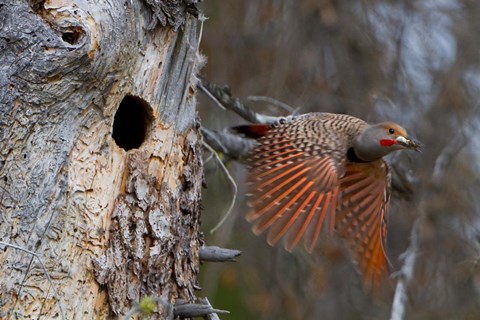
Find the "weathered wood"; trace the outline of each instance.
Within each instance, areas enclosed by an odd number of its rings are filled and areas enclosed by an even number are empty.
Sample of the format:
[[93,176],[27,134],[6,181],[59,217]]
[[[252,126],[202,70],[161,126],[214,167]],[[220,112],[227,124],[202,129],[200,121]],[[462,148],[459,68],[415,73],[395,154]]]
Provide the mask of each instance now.
[[[222,314],[228,314],[229,311],[217,309],[214,309],[209,302],[208,299],[204,299],[201,304],[195,303],[188,303],[185,301],[178,300],[174,307],[174,316],[181,318],[206,317],[211,315]],[[218,319],[218,315],[216,318]]]
[[[182,27],[175,32],[172,27],[152,27],[153,14],[143,1],[102,1],[95,3],[71,0],[27,1],[0,0],[0,240],[33,252],[41,258],[58,292],[60,301],[56,300],[38,259],[27,252],[10,247],[0,250],[0,318],[60,318],[60,304],[67,319],[101,319],[113,314],[124,314],[144,295],[156,296],[172,303],[179,297],[192,302],[196,275],[198,271],[200,190],[202,179],[201,147],[195,112],[195,78],[198,38],[195,18],[185,13],[193,1],[176,1],[183,16]],[[127,151],[119,147],[112,137],[115,115],[122,100],[127,94],[132,98],[126,109],[134,116],[143,113],[144,140],[139,147]],[[136,129],[127,122],[119,129],[134,133]],[[159,305],[158,319],[165,315],[165,310]]]
[[215,246],[201,246],[199,253],[199,257],[200,261],[205,262],[223,262],[228,261],[235,262],[237,257],[241,254],[241,251],[232,249],[222,248]]

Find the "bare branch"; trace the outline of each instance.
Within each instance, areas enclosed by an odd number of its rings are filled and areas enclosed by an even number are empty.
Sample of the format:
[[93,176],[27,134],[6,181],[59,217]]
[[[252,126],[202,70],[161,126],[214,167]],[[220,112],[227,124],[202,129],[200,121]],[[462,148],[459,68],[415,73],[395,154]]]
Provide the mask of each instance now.
[[182,318],[201,317],[207,316],[214,313],[219,314],[229,314],[230,312],[225,310],[215,309],[209,304],[203,304],[189,303],[184,300],[178,299],[174,307],[174,316]]
[[401,257],[404,261],[404,263],[400,271],[393,276],[398,276],[399,279],[396,286],[390,319],[391,320],[401,320],[405,319],[406,311],[406,306],[408,301],[407,294],[407,288],[412,280],[419,246],[418,234],[419,224],[419,219],[417,219],[412,228],[411,237],[411,242],[409,248],[403,253]]
[[253,123],[263,123],[267,124],[274,123],[281,117],[277,117],[260,114],[253,111],[248,107],[242,103],[241,103],[239,99],[233,97],[230,90],[228,86],[221,87],[210,83],[205,79],[200,77],[197,85],[200,89],[220,107],[225,110],[226,109],[233,111],[246,120]]
[[204,246],[200,248],[199,257],[201,261],[218,262],[230,261],[235,262],[237,257],[241,254],[241,251],[237,250],[222,248],[215,246]]
[[[209,320],[220,320],[220,319],[217,314],[218,313],[212,313],[208,315],[207,314],[206,319]],[[202,302],[207,305],[211,307],[211,305],[208,299],[208,298],[204,297],[206,298],[202,299]]]
[[201,127],[200,130],[206,143],[215,150],[229,156],[230,157],[237,160],[244,158],[248,153],[254,147],[256,143],[254,140],[242,137],[237,134],[234,134],[227,131],[215,131],[207,129],[208,128]]
[[218,162],[220,166],[226,175],[232,186],[234,190],[233,189],[233,194],[232,198],[231,203],[227,211],[223,217],[216,226],[210,230],[210,234],[212,234],[223,224],[230,214],[234,206],[236,200],[238,189],[236,184],[233,178],[215,151],[211,146],[204,142],[203,143],[203,144],[214,156]]
[[296,114],[299,110],[299,108],[295,108],[287,104],[273,98],[265,96],[249,96],[246,98],[248,101],[261,102],[266,102],[285,110],[291,114]]
[[199,13],[198,19],[201,23],[200,25],[200,29],[197,44],[197,54],[199,54],[201,41],[202,40],[204,24],[205,21],[208,20],[208,16],[207,18],[203,13]]

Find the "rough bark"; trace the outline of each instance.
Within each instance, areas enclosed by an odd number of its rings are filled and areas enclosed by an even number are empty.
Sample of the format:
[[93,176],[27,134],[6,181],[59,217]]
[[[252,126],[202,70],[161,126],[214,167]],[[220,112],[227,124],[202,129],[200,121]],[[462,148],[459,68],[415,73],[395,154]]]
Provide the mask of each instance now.
[[[153,26],[159,17],[152,6],[140,1],[100,1],[96,2],[55,0],[43,1],[0,0],[0,241],[17,247],[0,245],[0,318],[99,319],[127,313],[143,296],[150,295],[159,301],[172,303],[178,298],[193,301],[196,275],[198,271],[200,190],[203,179],[199,136],[195,110],[195,78],[198,38],[195,18],[187,14],[193,3],[180,1],[165,23],[176,22],[173,26]],[[130,126],[128,118],[139,119],[144,131],[139,133],[141,145],[127,150],[118,146],[140,129]],[[116,130],[122,130],[116,142],[112,137],[115,115],[123,99],[128,120]],[[166,318],[168,309],[159,304],[157,318]],[[171,15],[182,13],[179,21]]]

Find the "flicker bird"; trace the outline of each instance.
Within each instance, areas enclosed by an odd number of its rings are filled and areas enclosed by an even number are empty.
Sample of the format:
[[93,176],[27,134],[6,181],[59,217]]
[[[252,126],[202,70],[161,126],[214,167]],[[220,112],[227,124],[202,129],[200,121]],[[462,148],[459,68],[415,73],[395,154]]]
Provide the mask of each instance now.
[[354,259],[363,273],[366,286],[376,285],[382,275],[387,273],[388,261],[385,251],[387,228],[386,219],[389,206],[391,185],[389,167],[382,157],[394,151],[407,149],[418,150],[420,144],[408,138],[405,130],[393,121],[370,125],[362,120],[349,115],[325,113],[310,113],[302,115],[286,117],[272,125],[256,124],[235,127],[237,131],[257,139],[257,143],[248,160],[248,202],[251,209],[246,219],[253,223],[253,233],[258,234],[268,230],[267,241],[272,246],[283,237],[286,250],[292,251],[303,237],[307,251],[312,252],[323,227],[331,233],[335,232],[346,239]]

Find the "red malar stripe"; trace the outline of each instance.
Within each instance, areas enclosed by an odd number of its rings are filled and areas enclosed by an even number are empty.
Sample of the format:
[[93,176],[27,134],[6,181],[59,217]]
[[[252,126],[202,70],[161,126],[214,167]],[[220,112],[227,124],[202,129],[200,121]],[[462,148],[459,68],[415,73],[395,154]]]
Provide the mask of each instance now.
[[389,147],[397,143],[396,142],[395,140],[384,139],[380,140],[380,146],[385,146]]

